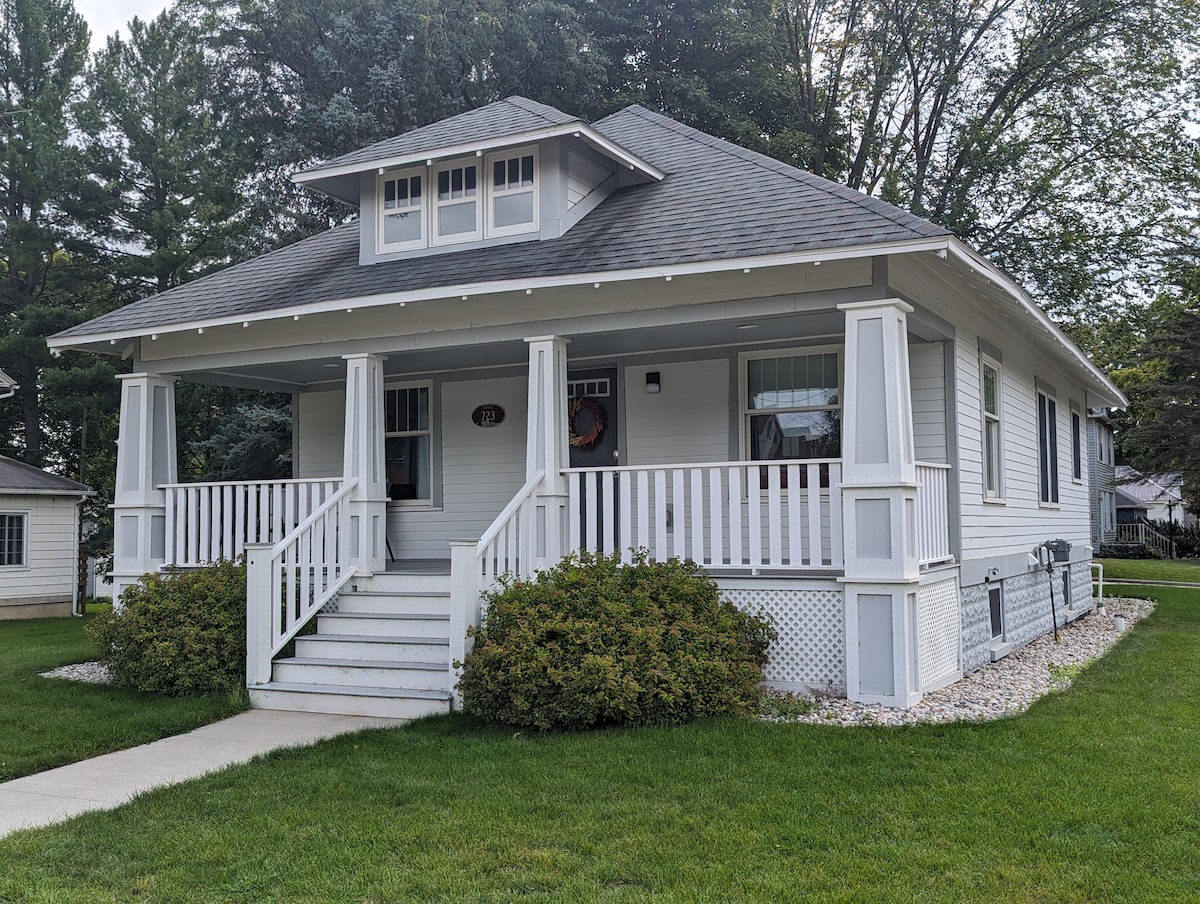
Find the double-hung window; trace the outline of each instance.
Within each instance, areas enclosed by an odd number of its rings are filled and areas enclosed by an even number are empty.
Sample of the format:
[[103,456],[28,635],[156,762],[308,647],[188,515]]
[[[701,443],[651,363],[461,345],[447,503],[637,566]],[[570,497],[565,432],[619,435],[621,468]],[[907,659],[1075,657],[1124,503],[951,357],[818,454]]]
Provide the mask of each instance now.
[[536,179],[537,157],[535,147],[508,151],[489,156],[488,161],[490,168],[490,204],[488,208],[487,232],[490,237],[529,232],[536,228],[538,219],[538,203]]
[[775,352],[745,355],[745,389],[742,413],[746,451],[750,460],[813,459],[839,458],[841,454],[841,412],[839,355],[833,351]]
[[1071,403],[1070,417],[1071,437],[1072,469],[1072,481],[1077,482],[1083,482],[1083,434],[1081,413],[1075,403]]
[[425,243],[425,217],[423,183],[425,175],[421,172],[411,171],[396,175],[390,174],[382,181],[382,198],[380,232],[380,247],[389,251],[423,247]]
[[24,513],[0,513],[0,567],[23,567],[27,565],[27,539],[28,515]]
[[393,500],[416,500],[429,502],[431,498],[431,450],[432,444],[431,387],[427,383],[408,386],[385,388],[385,468],[388,497]]
[[1004,494],[1003,479],[1004,475],[1002,442],[1002,371],[998,362],[985,355],[981,357],[981,386],[983,473],[984,499],[1002,500]]
[[1039,464],[1039,500],[1045,504],[1057,504],[1059,500],[1057,426],[1057,405],[1053,393],[1046,389],[1037,389],[1037,417]]
[[454,164],[433,170],[437,194],[434,200],[434,221],[433,236],[435,244],[467,241],[481,238],[479,209],[478,165],[472,162]]

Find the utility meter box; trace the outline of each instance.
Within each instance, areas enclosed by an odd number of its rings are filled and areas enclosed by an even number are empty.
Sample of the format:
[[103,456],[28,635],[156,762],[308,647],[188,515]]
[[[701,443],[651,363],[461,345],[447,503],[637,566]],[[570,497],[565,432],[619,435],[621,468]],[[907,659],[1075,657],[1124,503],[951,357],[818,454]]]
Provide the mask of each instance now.
[[1048,540],[1044,545],[1055,562],[1065,562],[1069,560],[1072,547],[1071,543],[1063,539]]

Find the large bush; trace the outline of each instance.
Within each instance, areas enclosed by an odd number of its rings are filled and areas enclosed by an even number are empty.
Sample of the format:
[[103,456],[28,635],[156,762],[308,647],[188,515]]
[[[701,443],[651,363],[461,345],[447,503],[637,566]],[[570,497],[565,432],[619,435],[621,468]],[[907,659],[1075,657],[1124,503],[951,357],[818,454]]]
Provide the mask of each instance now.
[[245,686],[246,604],[246,570],[244,565],[223,562],[192,571],[147,575],[123,594],[123,605],[111,613],[101,613],[86,629],[117,684],[171,696],[233,691]]
[[602,726],[677,723],[704,716],[753,710],[761,695],[761,673],[774,633],[767,622],[720,600],[716,584],[691,562],[648,563],[643,556],[631,565],[622,565],[618,557],[584,555],[568,559],[530,581],[513,581],[488,596],[487,625],[476,633],[474,651],[468,655],[460,686],[467,711],[505,725],[543,729],[579,729]]

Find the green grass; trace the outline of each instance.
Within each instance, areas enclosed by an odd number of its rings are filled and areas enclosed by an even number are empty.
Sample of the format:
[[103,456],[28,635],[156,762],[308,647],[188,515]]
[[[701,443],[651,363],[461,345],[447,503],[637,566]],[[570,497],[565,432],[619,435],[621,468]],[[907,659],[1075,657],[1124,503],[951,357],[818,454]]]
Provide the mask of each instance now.
[[1124,580],[1146,580],[1200,583],[1200,559],[1153,560],[1149,559],[1140,560],[1103,558],[1094,560],[1103,565],[1105,582]]
[[488,730],[458,716],[336,739],[302,751],[283,752],[176,788],[149,793],[122,809],[0,839],[0,901],[102,902],[107,901],[553,901],[1140,902],[1200,901],[1200,606],[1200,590],[1137,588],[1161,605],[1066,691],[1048,696],[1022,716],[994,723],[857,729],[717,719],[681,728],[541,736]]
[[0,622],[0,782],[186,731],[241,710],[242,704],[228,697],[186,698],[165,698],[115,688],[40,677],[39,673],[66,664],[95,659],[96,652],[84,636],[83,626],[89,619],[66,618]]

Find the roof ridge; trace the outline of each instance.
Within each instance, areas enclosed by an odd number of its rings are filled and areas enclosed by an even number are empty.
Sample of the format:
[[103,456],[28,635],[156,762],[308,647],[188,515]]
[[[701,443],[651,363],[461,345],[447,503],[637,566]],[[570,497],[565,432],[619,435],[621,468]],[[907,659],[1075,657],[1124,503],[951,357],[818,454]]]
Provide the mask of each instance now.
[[900,226],[912,227],[911,220],[916,220],[949,235],[950,231],[914,214],[865,193],[790,165],[764,154],[745,148],[646,108],[639,104],[633,104],[599,121],[596,125],[621,113],[628,112],[695,142],[726,153],[738,159],[851,202]]
[[499,101],[517,107],[525,112],[538,116],[551,125],[559,124],[549,115],[544,111],[549,110],[582,122],[582,118],[577,115],[568,113],[557,108],[518,94],[514,94]]

